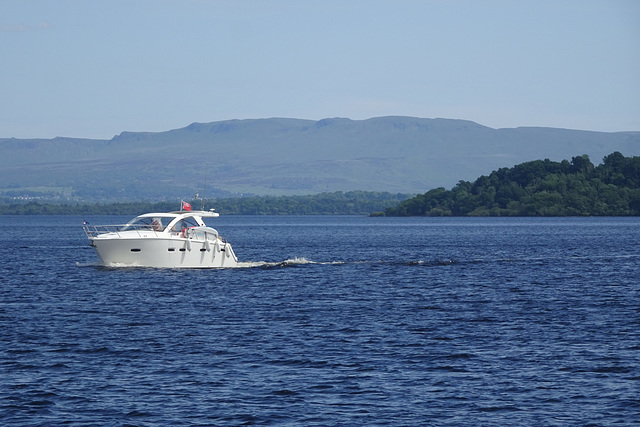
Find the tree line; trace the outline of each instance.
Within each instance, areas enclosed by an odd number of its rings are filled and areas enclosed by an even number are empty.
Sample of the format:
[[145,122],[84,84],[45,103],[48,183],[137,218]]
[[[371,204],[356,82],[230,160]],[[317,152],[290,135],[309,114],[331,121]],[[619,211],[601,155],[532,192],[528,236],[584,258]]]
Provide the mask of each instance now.
[[[205,209],[215,208],[217,213],[229,215],[365,215],[394,206],[407,199],[410,195],[389,193],[388,192],[351,191],[349,192],[337,192],[298,196],[257,196],[237,198],[219,198],[206,201]],[[136,215],[148,212],[163,212],[180,210],[180,201],[168,202],[130,202],[102,204],[68,203],[46,203],[38,201],[0,203],[0,214],[31,215]],[[194,210],[201,209],[201,200],[189,200]]]
[[[207,200],[205,210],[214,207],[218,213],[229,215],[362,215],[385,216],[640,216],[640,157],[626,157],[617,151],[604,157],[602,165],[594,166],[587,155],[573,157],[571,161],[554,162],[548,159],[526,162],[510,168],[501,168],[472,182],[460,181],[450,190],[440,187],[414,197],[399,193],[359,191],[325,193],[301,196],[258,196]],[[0,199],[0,214],[81,215],[136,215],[147,212],[162,212],[179,210],[179,201],[168,202],[76,203],[48,203],[40,201],[13,201]],[[195,210],[200,208],[200,200],[190,200]]]
[[501,168],[487,176],[481,176],[473,182],[460,181],[450,190],[440,187],[406,200],[398,205],[373,214],[383,216],[635,216],[640,215],[640,157],[625,157],[618,151],[604,157],[603,163],[595,167],[587,155],[573,157],[571,161],[554,162],[547,159],[523,163],[510,168]]

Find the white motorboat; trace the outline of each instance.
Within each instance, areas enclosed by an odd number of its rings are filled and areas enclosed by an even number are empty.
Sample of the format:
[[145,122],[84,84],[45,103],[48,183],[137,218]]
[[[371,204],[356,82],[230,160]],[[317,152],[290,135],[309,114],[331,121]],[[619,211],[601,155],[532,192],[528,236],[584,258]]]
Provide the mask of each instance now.
[[237,267],[238,260],[230,244],[218,234],[216,230],[206,225],[202,218],[218,217],[220,215],[212,211],[182,211],[164,213],[149,213],[138,216],[125,225],[101,226],[84,223],[83,228],[103,265],[113,267],[149,267],[172,268],[220,268]]

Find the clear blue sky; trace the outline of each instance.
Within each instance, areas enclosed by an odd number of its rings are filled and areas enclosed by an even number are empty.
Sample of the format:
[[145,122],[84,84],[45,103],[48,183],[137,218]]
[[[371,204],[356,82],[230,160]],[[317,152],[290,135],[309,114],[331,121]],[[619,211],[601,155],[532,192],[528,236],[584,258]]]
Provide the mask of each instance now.
[[336,117],[359,119],[388,115],[468,119],[492,127],[542,126],[607,131],[640,130],[640,0],[263,0],[1,0],[0,5],[0,136],[21,138],[66,136],[108,139],[123,131],[160,131],[184,127],[190,123],[249,118],[285,117],[313,119]]

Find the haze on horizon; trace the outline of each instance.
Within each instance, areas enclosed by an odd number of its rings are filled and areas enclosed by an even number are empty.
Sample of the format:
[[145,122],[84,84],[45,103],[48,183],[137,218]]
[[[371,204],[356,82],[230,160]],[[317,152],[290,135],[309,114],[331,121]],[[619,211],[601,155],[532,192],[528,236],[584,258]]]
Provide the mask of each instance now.
[[75,0],[4,0],[0,6],[0,49],[3,64],[0,81],[0,137],[33,138],[74,137],[108,139],[124,131],[161,131],[183,127],[193,122],[210,122],[231,119],[282,117],[313,119],[344,117],[356,120],[389,115],[466,119],[491,127],[541,126],[614,132],[640,130],[640,2],[632,0],[487,0],[352,0],[348,1],[246,0],[99,0],[90,2]]

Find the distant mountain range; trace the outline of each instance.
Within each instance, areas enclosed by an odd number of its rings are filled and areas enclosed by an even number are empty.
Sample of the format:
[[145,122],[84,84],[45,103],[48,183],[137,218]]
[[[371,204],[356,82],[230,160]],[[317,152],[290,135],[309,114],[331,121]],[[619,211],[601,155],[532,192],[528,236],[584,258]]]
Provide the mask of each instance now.
[[341,118],[325,119],[319,121],[281,118],[234,120],[209,123],[194,123],[184,128],[155,133],[141,132],[124,132],[107,141],[58,137],[53,139],[0,139],[0,195],[15,197],[19,196],[70,197],[86,200],[158,200],[192,196],[197,190],[202,194],[206,182],[208,196],[228,196],[242,194],[290,195],[352,190],[385,191],[396,193],[423,193],[435,187],[451,187],[461,180],[473,180],[499,168],[539,159],[559,161],[588,153],[593,163],[599,164],[605,155],[618,151],[627,156],[640,155],[640,132],[602,132],[532,127],[493,129],[470,121],[389,116],[362,120]]

